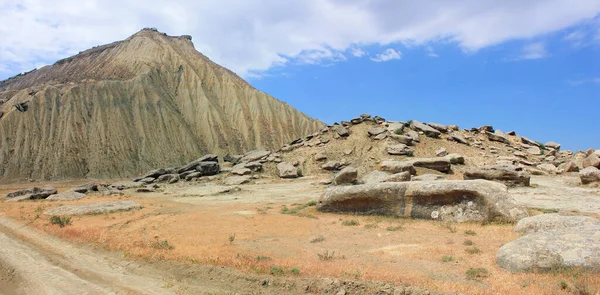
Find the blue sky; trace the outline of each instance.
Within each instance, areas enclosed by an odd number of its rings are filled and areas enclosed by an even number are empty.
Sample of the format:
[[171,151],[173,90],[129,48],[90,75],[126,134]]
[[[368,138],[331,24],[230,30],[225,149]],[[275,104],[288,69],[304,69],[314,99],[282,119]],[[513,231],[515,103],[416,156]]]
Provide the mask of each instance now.
[[0,0],[0,79],[49,64],[93,46],[124,39],[144,27],[154,27],[171,35],[191,34],[196,48],[214,61],[236,72],[256,87],[327,123],[349,119],[365,112],[392,120],[416,120],[458,125],[467,128],[490,124],[504,131],[513,130],[540,142],[557,141],[568,149],[600,148],[600,125],[597,118],[600,107],[600,0],[504,0],[426,0],[420,1],[398,0],[256,0],[174,0],[165,4],[164,0],[57,0],[50,4],[44,0]]

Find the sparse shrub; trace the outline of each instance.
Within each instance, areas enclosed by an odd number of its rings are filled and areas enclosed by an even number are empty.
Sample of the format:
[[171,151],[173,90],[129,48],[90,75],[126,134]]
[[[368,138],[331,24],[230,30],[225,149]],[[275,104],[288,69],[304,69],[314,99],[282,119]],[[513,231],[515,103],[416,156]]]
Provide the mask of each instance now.
[[344,220],[343,222],[342,220],[342,225],[347,226],[357,226],[361,224],[356,220]]
[[51,224],[58,225],[59,225],[60,228],[62,228],[68,225],[71,225],[72,223],[71,217],[65,217],[54,215],[52,216],[51,216],[49,220]]
[[397,225],[395,226],[390,226],[385,229],[388,231],[401,231],[405,228],[401,225]]
[[234,242],[236,238],[236,234],[234,233],[235,234],[231,234],[228,239],[230,244]]
[[452,256],[443,256],[442,259],[443,262],[449,262],[454,261],[454,257]]
[[313,201],[315,200],[308,202],[306,205],[310,207],[312,206],[316,206],[317,205],[317,201]]
[[398,128],[393,132],[398,135],[403,135],[403,128]]
[[466,251],[467,253],[472,254],[479,254],[483,252],[478,248],[474,247],[472,248],[467,248]]
[[466,271],[466,275],[467,279],[472,280],[481,280],[485,278],[489,277],[489,272],[487,269],[483,268],[470,268],[470,269]]
[[366,229],[377,228],[378,226],[378,224],[376,223],[370,223],[372,224],[367,224],[363,227]]
[[457,231],[457,229],[453,221],[447,221],[449,222],[442,223],[442,227],[447,229],[452,233],[456,233]]
[[413,120],[408,120],[406,124],[409,126],[412,124]]
[[290,273],[294,275],[298,275],[300,274],[300,270],[297,268],[292,268],[291,270],[290,268]]
[[468,239],[466,239],[463,243],[463,245],[468,246],[472,246],[474,244],[472,240]]
[[284,267],[272,265],[270,267],[270,273],[273,275],[283,275],[285,272],[283,268]]
[[449,161],[450,161],[450,163],[454,165],[458,163],[458,159],[455,157],[451,157]]
[[272,260],[272,258],[267,256],[257,256],[256,260],[260,262],[261,261],[268,261]]
[[320,236],[311,240],[310,243],[316,243],[323,242],[325,239],[325,237],[321,235]]
[[298,177],[303,177],[303,171],[301,167],[298,167],[297,170]]
[[305,214],[300,212],[308,207],[315,206],[316,206],[317,202],[316,201],[312,201],[305,204],[300,204],[292,205],[295,207],[289,208],[284,205],[280,212],[282,214],[292,215],[300,217],[305,217],[315,219],[317,219],[317,217],[311,214]]
[[476,234],[476,232],[472,230],[466,230],[465,233],[465,235],[475,236]]
[[167,240],[160,241],[159,242],[158,237],[152,245],[152,247],[156,249],[171,250],[175,247],[171,246]]
[[559,287],[561,290],[565,290],[569,288],[569,287],[568,283],[564,281],[560,281],[559,286]]
[[335,257],[335,253],[334,251],[330,252],[327,249],[323,254],[319,253],[316,255],[318,256],[320,260],[325,261],[333,260]]
[[414,151],[412,150],[406,152],[406,156],[411,157],[415,156],[414,155]]

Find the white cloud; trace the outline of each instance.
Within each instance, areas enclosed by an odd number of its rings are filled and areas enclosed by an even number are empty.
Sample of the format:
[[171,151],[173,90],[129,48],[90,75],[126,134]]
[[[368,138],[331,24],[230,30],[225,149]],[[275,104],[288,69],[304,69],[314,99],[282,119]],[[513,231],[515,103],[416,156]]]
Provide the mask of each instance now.
[[426,46],[425,48],[427,52],[427,55],[430,57],[434,58],[438,58],[439,56],[434,50],[432,46]]
[[597,77],[593,78],[584,79],[576,80],[571,80],[567,82],[572,86],[577,86],[590,83],[592,84],[596,84],[600,85],[600,77]]
[[343,60],[343,53],[351,48],[373,45],[386,46],[393,43],[424,45],[428,42],[451,42],[465,51],[474,51],[509,40],[521,39],[526,40],[563,29],[593,18],[600,13],[600,0],[531,0],[527,1],[467,0],[426,0],[422,1],[400,0],[312,0],[298,1],[266,0],[253,1],[241,0],[175,0],[167,2],[163,0],[2,0],[0,4],[0,64],[9,66],[13,72],[34,68],[36,64],[52,62],[93,46],[123,39],[144,27],[155,27],[171,35],[189,34],[193,36],[196,48],[216,62],[225,66],[244,76],[252,72],[260,72],[289,62],[328,63]]
[[367,54],[367,52],[360,48],[355,47],[350,49],[351,53],[354,57],[361,57]]
[[548,54],[544,43],[542,42],[535,42],[537,43],[532,43],[524,46],[522,53],[519,59],[538,59],[543,58],[548,56]]
[[385,51],[378,54],[374,57],[369,59],[375,62],[384,62],[392,60],[396,60],[401,58],[401,52],[390,48],[389,48],[385,50]]

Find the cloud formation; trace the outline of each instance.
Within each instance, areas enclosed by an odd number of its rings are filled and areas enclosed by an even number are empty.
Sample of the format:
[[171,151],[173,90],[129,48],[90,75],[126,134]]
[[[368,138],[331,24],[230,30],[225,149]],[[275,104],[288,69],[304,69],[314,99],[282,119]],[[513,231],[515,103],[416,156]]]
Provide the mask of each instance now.
[[[144,27],[154,27],[171,35],[192,34],[197,49],[215,61],[244,76],[267,70],[275,66],[293,62],[318,63],[345,60],[344,52],[354,56],[361,56],[361,47],[375,44],[383,46],[398,42],[420,45],[441,40],[452,43],[466,51],[474,51],[509,40],[531,38],[566,28],[592,19],[600,13],[600,0],[532,0],[528,1],[466,0],[449,1],[443,0],[412,1],[408,0],[307,0],[303,1],[281,0],[206,0],[202,1],[184,0],[85,0],[6,0],[0,2],[0,68],[4,71],[26,71],[41,62],[49,63],[93,46],[123,39]],[[353,48],[360,50],[348,52]]]
[[525,59],[527,60],[544,58],[548,56],[548,54],[544,43],[542,42],[537,42],[529,44],[528,44],[524,46],[523,51],[519,59]]
[[372,61],[377,62],[384,62],[392,60],[396,60],[401,58],[401,52],[390,48],[389,48],[385,50],[385,51],[378,54],[374,57],[370,58]]

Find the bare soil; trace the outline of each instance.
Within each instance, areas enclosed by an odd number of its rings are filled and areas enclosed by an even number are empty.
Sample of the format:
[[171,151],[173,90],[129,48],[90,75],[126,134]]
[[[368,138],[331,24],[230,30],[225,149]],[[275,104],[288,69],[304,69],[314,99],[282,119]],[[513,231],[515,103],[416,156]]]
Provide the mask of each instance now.
[[[106,197],[91,195],[79,201],[63,202],[35,201],[16,203],[0,202],[0,277],[2,294],[30,294],[74,293],[161,294],[253,294],[335,294],[343,290],[348,294],[373,294],[411,286],[408,290],[473,294],[568,294],[585,287],[593,294],[600,289],[599,275],[582,272],[557,272],[542,274],[509,273],[496,265],[495,254],[500,246],[519,237],[511,224],[450,224],[431,221],[320,213],[311,205],[326,187],[318,183],[329,175],[315,175],[296,180],[283,180],[265,177],[252,184],[239,186],[238,190],[211,182],[181,183],[165,186],[155,193],[129,193],[121,197]],[[569,211],[598,217],[599,189],[575,186],[571,177],[533,177],[534,188],[511,189],[511,193],[521,203],[533,208],[531,214],[557,210]],[[43,212],[52,207],[113,200],[133,200],[143,205],[141,210],[72,218],[72,225],[62,228],[49,222]],[[485,268],[489,275],[476,281],[467,277],[466,272],[473,268]],[[20,185],[0,185],[0,193],[12,191]],[[75,184],[54,183],[61,190]]]

